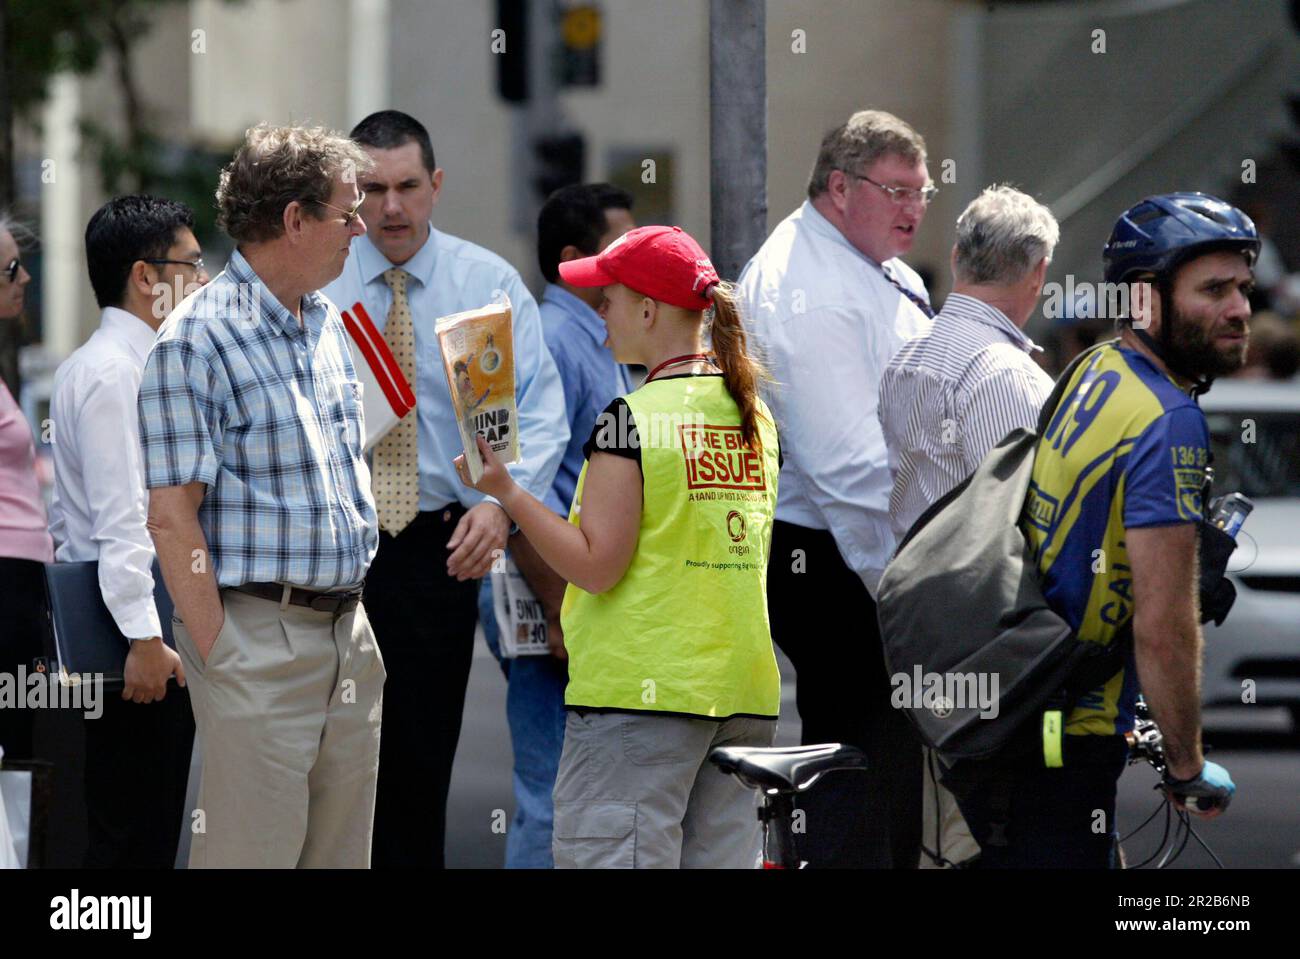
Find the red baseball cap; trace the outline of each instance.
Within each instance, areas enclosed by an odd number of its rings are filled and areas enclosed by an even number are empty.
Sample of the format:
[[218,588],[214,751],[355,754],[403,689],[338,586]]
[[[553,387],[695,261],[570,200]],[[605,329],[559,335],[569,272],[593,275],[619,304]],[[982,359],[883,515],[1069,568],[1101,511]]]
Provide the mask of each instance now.
[[655,225],[636,228],[617,239],[598,255],[559,263],[559,273],[565,281],[577,287],[599,287],[620,283],[646,296],[689,310],[704,310],[710,308],[712,287],[721,280],[708,256],[696,241],[678,226]]

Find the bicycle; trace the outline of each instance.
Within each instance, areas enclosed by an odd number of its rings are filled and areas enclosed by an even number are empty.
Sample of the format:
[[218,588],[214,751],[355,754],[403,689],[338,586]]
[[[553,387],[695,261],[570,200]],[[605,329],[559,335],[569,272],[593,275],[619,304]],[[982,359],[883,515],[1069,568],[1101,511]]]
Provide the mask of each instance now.
[[734,775],[744,785],[759,792],[762,800],[756,815],[763,825],[763,837],[761,869],[799,869],[807,865],[799,859],[794,843],[794,798],[810,787],[826,773],[845,770],[865,770],[867,763],[866,755],[856,747],[832,743],[795,747],[720,747],[710,752],[709,759],[722,773]]
[[[1130,840],[1153,820],[1164,809],[1165,815],[1164,833],[1154,853],[1137,865],[1129,868],[1138,869],[1145,867],[1164,851],[1164,856],[1154,868],[1162,870],[1177,860],[1191,839],[1195,839],[1220,869],[1225,868],[1222,862],[1192,827],[1191,814],[1185,809],[1177,810],[1163,786],[1163,778],[1166,767],[1163,746],[1163,737],[1144,699],[1139,696],[1135,708],[1135,725],[1133,731],[1126,734],[1130,749],[1128,764],[1148,763],[1162,779],[1154,788],[1163,793],[1163,799],[1147,819],[1124,837],[1122,841]],[[1174,829],[1173,840],[1169,839],[1169,829],[1175,812],[1179,823]],[[1194,801],[1198,808],[1204,808],[1199,799]]]
[[[756,816],[763,824],[762,869],[797,869],[805,867],[795,851],[793,827],[795,797],[813,785],[825,773],[843,770],[865,770],[867,763],[865,754],[855,747],[835,743],[795,747],[754,748],[726,747],[713,750],[708,758],[724,773],[734,775],[742,784],[759,792],[762,800]],[[1144,822],[1122,838],[1127,842],[1144,829],[1162,809],[1166,812],[1164,833],[1154,853],[1131,869],[1141,869],[1165,853],[1155,868],[1164,869],[1176,861],[1193,838],[1221,869],[1224,864],[1193,829],[1189,812],[1175,808],[1161,782],[1154,787],[1164,793],[1161,803]],[[1129,765],[1147,762],[1163,780],[1165,765],[1162,734],[1141,696],[1136,703],[1134,730],[1126,735],[1130,748]],[[1178,822],[1171,841],[1168,833],[1176,811]]]

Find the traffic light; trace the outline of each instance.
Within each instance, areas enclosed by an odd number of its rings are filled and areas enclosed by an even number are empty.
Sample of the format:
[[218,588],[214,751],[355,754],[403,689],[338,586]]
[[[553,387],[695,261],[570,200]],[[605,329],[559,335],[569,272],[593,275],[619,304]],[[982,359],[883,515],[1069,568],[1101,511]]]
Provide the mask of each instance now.
[[506,101],[512,103],[522,103],[528,99],[528,12],[526,0],[496,0],[496,28],[502,31],[500,39],[504,44],[504,50],[493,54],[496,61],[497,87],[499,95]]
[[537,137],[533,143],[535,163],[533,185],[543,199],[560,187],[583,182],[585,167],[585,138],[575,131]]

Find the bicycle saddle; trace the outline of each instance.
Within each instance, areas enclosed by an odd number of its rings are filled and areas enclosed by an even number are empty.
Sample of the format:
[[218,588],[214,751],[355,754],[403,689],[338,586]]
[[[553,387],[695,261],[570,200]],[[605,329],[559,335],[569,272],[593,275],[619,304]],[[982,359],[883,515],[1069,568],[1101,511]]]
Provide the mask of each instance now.
[[796,747],[758,748],[750,747],[720,747],[710,753],[709,758],[722,772],[732,774],[750,788],[788,792],[798,792],[807,789],[823,774],[831,771],[866,768],[866,755],[856,747],[833,743]]

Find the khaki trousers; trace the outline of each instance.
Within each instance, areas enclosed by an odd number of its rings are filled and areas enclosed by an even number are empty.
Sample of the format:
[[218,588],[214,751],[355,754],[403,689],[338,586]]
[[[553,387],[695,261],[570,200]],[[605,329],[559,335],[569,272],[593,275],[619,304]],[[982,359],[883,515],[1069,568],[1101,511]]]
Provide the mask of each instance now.
[[202,754],[202,775],[194,821],[189,868],[236,867],[285,868],[369,868],[385,673],[382,660],[362,604],[342,616],[223,590],[225,620],[205,664],[200,661],[187,628],[174,618],[174,633],[186,672]]
[[[923,746],[925,765],[923,777],[922,851],[919,865],[921,869],[938,868],[949,868],[953,865],[960,866],[980,855],[980,848],[962,814],[952,793],[938,781],[938,759],[931,749]],[[948,863],[936,862],[928,853],[936,853]]]

